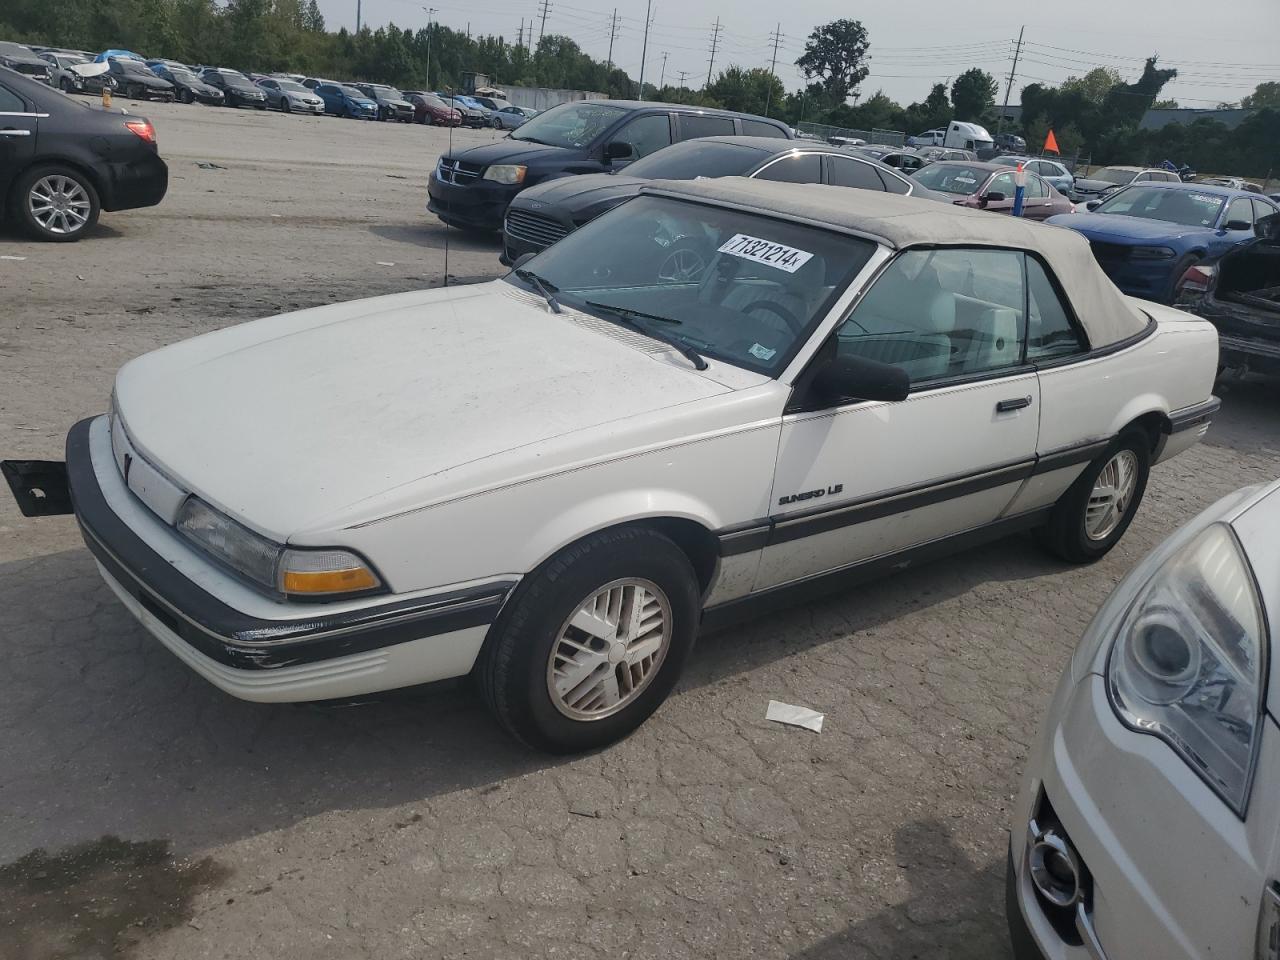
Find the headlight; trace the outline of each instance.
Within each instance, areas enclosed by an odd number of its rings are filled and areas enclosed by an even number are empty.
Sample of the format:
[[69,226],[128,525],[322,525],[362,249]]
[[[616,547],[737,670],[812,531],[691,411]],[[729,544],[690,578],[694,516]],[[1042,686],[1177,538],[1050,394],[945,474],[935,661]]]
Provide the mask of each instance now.
[[1142,259],[1151,260],[1170,259],[1176,256],[1176,251],[1170,247],[1160,246],[1136,246],[1131,249],[1130,255],[1132,259]]
[[1210,526],[1166,562],[1140,592],[1121,624],[1106,667],[1107,689],[1116,714],[1129,728],[1164,739],[1239,816],[1244,816],[1260,734],[1261,694],[1268,639],[1252,572],[1230,528],[1220,523]]
[[519,184],[523,182],[528,168],[523,165],[515,165],[503,164],[488,167],[482,176],[483,180],[490,180],[505,184]]
[[383,584],[371,567],[355,553],[340,549],[307,549],[287,548],[252,531],[193,496],[188,498],[179,512],[176,524],[178,531],[216,559],[269,590],[294,598],[321,597],[363,593],[381,589]]

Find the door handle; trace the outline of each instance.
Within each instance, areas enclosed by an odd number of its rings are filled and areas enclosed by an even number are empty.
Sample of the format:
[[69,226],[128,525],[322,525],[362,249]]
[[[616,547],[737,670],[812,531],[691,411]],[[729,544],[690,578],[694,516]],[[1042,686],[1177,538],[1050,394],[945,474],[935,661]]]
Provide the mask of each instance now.
[[0,130],[0,136],[31,136],[32,131],[26,129],[4,128]]
[[1025,396],[1023,397],[1007,399],[999,401],[996,406],[996,412],[1001,413],[1010,412],[1025,408],[1030,406],[1032,402],[1032,396]]

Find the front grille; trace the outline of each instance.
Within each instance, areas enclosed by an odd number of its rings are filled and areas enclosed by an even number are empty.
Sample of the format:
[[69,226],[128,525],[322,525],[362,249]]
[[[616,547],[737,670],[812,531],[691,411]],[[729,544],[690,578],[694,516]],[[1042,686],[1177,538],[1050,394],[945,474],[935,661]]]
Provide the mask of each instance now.
[[1109,261],[1128,260],[1132,248],[1124,245],[1094,241],[1091,241],[1091,247],[1096,259]]
[[479,177],[484,168],[480,165],[468,163],[450,158],[441,158],[438,163],[437,172],[437,177],[440,181],[460,185],[468,185]]
[[508,209],[505,221],[505,231],[510,237],[536,246],[540,249],[549,246],[565,236],[570,231],[564,225],[546,216],[524,210]]

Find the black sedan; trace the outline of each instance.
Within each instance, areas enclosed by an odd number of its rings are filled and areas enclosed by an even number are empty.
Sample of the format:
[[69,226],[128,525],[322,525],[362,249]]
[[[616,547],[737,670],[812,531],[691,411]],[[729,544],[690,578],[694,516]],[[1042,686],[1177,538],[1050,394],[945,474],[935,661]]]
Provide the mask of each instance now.
[[175,88],[172,84],[156,75],[143,62],[125,58],[110,58],[109,63],[109,72],[121,94],[129,99],[171,101],[175,98]]
[[502,262],[509,265],[525,253],[537,252],[609,209],[636,196],[647,181],[655,179],[687,180],[702,177],[738,176],[777,181],[827,184],[937,198],[925,188],[873,159],[819,142],[787,141],[772,137],[724,136],[689,140],[657,151],[630,164],[619,173],[586,174],[549,180],[520,192],[510,203],[504,220]]
[[157,64],[151,68],[156,75],[172,84],[176,91],[176,96],[179,101],[189,104],[195,102],[212,105],[223,105],[225,98],[223,92],[218,88],[202,80],[189,70],[181,67],[167,64]]
[[231,107],[248,106],[264,111],[268,105],[264,91],[238,71],[228,68],[207,68],[200,77],[203,81],[221,90],[224,96],[224,104]]
[[167,167],[158,155],[154,126],[143,117],[91,107],[14,71],[0,67],[0,195],[11,198],[9,210],[38,240],[77,241],[96,223],[101,210],[114,211],[158,204],[167,191]]

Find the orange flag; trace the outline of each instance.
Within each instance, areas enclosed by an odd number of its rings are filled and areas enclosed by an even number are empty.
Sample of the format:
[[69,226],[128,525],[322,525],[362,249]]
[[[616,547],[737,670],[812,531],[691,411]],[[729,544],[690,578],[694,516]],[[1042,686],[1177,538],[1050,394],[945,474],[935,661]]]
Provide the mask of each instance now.
[[1053,131],[1050,128],[1042,152],[1049,152],[1060,153],[1060,151]]

